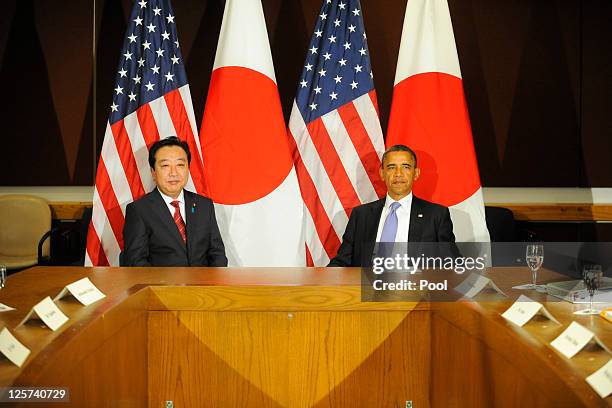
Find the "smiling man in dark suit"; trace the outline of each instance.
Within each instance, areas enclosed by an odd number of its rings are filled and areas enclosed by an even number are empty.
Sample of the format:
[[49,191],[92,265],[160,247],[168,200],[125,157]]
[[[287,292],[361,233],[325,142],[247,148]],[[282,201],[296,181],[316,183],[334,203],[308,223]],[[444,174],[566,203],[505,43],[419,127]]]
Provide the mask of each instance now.
[[337,254],[330,262],[328,266],[346,267],[351,266],[370,266],[376,242],[399,242],[403,243],[428,242],[454,242],[453,226],[448,208],[420,199],[412,194],[412,186],[420,174],[415,153],[405,145],[396,145],[391,147],[383,154],[381,167],[379,171],[381,179],[385,182],[388,191],[385,198],[356,207],[352,211],[343,236],[343,240]]
[[214,205],[210,199],[184,189],[189,177],[189,166],[191,155],[187,143],[175,137],[168,137],[153,144],[149,151],[149,162],[152,176],[157,186],[154,190],[127,206],[124,229],[124,247],[121,264],[125,266],[227,266],[228,261],[225,255],[225,250],[215,217]]

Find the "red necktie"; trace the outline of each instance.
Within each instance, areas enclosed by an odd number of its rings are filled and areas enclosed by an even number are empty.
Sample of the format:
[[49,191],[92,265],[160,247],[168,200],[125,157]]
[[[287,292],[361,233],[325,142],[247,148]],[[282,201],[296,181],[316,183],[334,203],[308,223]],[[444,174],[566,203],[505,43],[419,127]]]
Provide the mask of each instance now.
[[179,205],[179,201],[174,200],[170,203],[175,209],[173,218],[175,223],[184,242],[185,244],[186,242],[186,235],[185,224],[181,215]]

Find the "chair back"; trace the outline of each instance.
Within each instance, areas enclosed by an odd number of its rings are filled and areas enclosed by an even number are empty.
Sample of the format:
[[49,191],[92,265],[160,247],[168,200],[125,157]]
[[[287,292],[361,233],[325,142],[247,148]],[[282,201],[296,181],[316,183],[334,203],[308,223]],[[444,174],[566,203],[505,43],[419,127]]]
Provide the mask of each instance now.
[[[41,237],[51,229],[52,214],[48,202],[40,197],[28,195],[5,195],[0,197],[0,263],[5,263],[8,268],[15,267],[15,268],[35,265],[37,261],[38,244]],[[49,239],[43,245],[43,255],[48,256],[50,252]]]
[[486,223],[490,234],[491,242],[515,242],[519,240],[517,226],[512,211],[506,208],[485,206]]

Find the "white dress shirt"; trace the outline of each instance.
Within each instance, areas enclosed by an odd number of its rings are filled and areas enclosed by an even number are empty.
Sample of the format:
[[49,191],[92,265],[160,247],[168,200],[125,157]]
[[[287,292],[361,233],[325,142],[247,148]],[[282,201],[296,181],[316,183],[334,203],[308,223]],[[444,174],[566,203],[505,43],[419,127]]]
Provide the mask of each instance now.
[[[405,197],[399,200],[400,206],[396,211],[398,219],[398,228],[395,239],[395,242],[408,242],[411,209],[413,193],[411,192]],[[382,232],[387,216],[389,213],[391,204],[396,202],[387,194],[385,203],[381,215],[378,227],[378,230],[376,238],[376,242],[380,242]]]
[[170,203],[174,201],[179,201],[179,208],[183,221],[186,224],[184,193],[182,189],[179,195],[175,200],[171,197],[164,194],[158,189],[161,196],[165,202],[170,213],[172,218],[174,218],[175,207]]

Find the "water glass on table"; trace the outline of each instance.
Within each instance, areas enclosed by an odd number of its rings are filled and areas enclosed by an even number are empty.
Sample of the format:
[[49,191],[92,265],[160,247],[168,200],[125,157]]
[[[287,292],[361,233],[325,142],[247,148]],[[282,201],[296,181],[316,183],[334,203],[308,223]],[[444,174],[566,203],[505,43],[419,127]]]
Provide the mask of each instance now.
[[526,262],[532,273],[532,283],[528,285],[525,285],[525,289],[538,289],[537,280],[537,272],[541,267],[543,263],[544,257],[544,248],[542,244],[529,244],[526,248]]
[[585,315],[595,315],[600,313],[600,311],[593,308],[593,297],[596,292],[600,287],[603,275],[602,269],[601,265],[585,265],[583,269],[583,275],[582,273],[583,280],[585,287],[588,291],[589,295],[589,308],[585,310],[574,312],[574,314]]
[[6,266],[2,265],[0,265],[0,289],[4,288],[5,286],[7,274],[7,270]]

